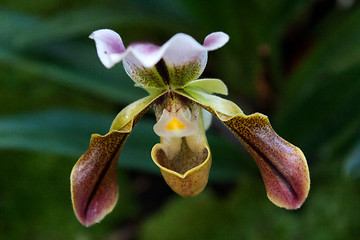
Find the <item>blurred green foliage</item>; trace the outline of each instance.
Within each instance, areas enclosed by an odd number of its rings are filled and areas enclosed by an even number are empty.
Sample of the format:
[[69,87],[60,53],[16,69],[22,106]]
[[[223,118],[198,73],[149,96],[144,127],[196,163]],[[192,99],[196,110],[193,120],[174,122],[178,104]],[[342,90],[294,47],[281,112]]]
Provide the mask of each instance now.
[[[340,239],[356,239],[360,233],[360,149],[360,9],[357,1],[335,0],[312,1],[284,0],[265,1],[205,0],[127,0],[85,1],[34,0],[29,3],[22,0],[3,0],[0,5],[0,152],[0,239]],[[258,111],[268,114],[276,131],[283,137],[301,148],[308,159],[312,181],[309,198],[299,211],[287,211],[276,207],[267,200],[261,178],[251,158],[229,132],[215,121],[208,133],[209,141],[213,154],[213,163],[209,185],[200,196],[190,199],[180,198],[168,189],[150,158],[150,149],[158,140],[152,129],[155,120],[151,112],[142,119],[126,143],[119,162],[119,180],[120,198],[115,209],[102,223],[88,229],[78,223],[72,211],[69,188],[69,177],[72,166],[87,148],[92,133],[105,134],[113,118],[127,104],[147,94],[135,87],[120,65],[110,70],[104,69],[97,57],[93,41],[87,38],[91,32],[101,28],[110,28],[120,33],[126,45],[134,41],[150,41],[160,45],[177,32],[186,32],[199,41],[211,32],[220,30],[230,34],[230,42],[223,48],[209,54],[209,62],[203,76],[220,78],[228,85],[231,99],[238,103],[247,114]]]

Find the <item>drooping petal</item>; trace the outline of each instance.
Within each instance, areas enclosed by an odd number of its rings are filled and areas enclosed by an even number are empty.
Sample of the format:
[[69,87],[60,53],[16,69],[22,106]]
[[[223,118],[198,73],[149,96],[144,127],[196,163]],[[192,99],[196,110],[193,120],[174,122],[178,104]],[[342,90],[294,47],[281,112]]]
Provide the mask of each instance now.
[[103,29],[95,31],[88,37],[94,40],[96,45],[98,57],[105,67],[110,68],[114,65],[119,62],[117,59],[119,55],[121,55],[125,50],[121,37],[115,32],[111,30],[107,29]]
[[249,152],[253,157],[261,172],[266,188],[269,199],[278,206],[290,209],[296,209],[300,207],[305,200],[308,194],[310,186],[310,180],[308,166],[304,155],[300,149],[283,139],[274,131],[265,115],[257,113],[249,116],[241,115],[237,115],[223,123],[230,128],[246,147]]
[[118,160],[122,147],[133,128],[138,121],[153,104],[157,98],[161,96],[161,93],[154,94],[139,100],[131,104],[118,114],[114,121],[110,132],[104,136],[96,134],[92,135],[90,146],[83,156],[81,156],[71,172],[71,192],[74,211],[77,217],[82,224],[86,226],[90,226],[97,222],[101,221],[115,206],[118,196],[118,191],[116,169]]
[[[300,207],[307,197],[310,186],[310,179],[308,167],[305,157],[300,149],[278,136],[271,126],[266,116],[258,113],[247,116],[233,106],[236,105],[229,101],[219,101],[219,97],[204,93],[197,92],[192,89],[185,89],[184,93],[179,91],[177,92],[198,103],[224,123],[239,139],[242,142],[254,159],[259,168],[263,178],[269,199],[278,206],[290,209],[296,209]],[[216,97],[217,101],[213,105],[212,101]]]
[[112,211],[116,203],[118,196],[118,190],[116,170],[118,158],[122,147],[129,133],[122,133],[114,131],[106,135],[102,136],[96,134],[92,135],[90,146],[86,153],[78,160],[71,173],[71,190],[73,206],[76,216],[81,223],[86,226],[90,226],[97,222],[101,221],[108,213]]

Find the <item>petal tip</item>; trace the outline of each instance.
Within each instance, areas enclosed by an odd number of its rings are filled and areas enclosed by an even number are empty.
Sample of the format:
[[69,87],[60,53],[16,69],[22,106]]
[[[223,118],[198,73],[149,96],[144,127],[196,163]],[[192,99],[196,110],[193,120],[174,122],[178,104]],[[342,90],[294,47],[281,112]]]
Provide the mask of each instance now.
[[[89,38],[94,40],[96,45],[97,53],[100,60],[106,68],[110,68],[120,61],[121,61],[122,57],[118,57],[120,54],[120,56],[125,52],[125,48],[123,44],[122,40],[119,34],[118,34],[112,30],[108,29],[101,29],[95,31],[90,34]],[[117,57],[112,56],[117,54]]]
[[101,208],[92,206],[92,207],[87,210],[86,213],[81,214],[79,211],[78,213],[75,209],[75,214],[80,223],[86,227],[89,227],[97,223],[100,223],[105,217],[108,214],[113,210],[116,204],[118,198],[118,194],[116,192],[116,196],[115,199],[112,203],[112,204],[105,208]]
[[223,32],[222,32],[218,31],[220,32],[215,32],[210,34],[205,38],[203,46],[206,47],[210,50],[215,50],[222,47],[223,46],[229,41],[229,35]]
[[294,210],[298,209],[302,206],[306,199],[308,195],[310,188],[310,177],[307,163],[304,155],[300,149],[294,146],[290,145],[294,148],[292,151],[292,156],[287,158],[287,162],[282,162],[286,167],[281,174],[284,178],[280,181],[275,179],[264,179],[266,185],[268,198],[276,205],[290,210]]

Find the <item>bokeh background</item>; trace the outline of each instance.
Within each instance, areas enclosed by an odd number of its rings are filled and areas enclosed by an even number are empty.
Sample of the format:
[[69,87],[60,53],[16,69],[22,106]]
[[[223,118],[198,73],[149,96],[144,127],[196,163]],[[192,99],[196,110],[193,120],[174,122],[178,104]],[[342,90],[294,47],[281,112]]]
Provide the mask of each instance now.
[[[103,1],[57,0],[2,0],[0,6],[0,239],[79,239],[295,239],[358,239],[360,235],[360,9],[357,0],[248,0],[244,1],[218,0],[107,0]],[[259,170],[243,146],[215,119],[207,135],[213,154],[213,162],[209,185],[198,197],[187,199],[179,197],[168,188],[150,157],[151,148],[159,140],[152,130],[155,119],[151,110],[140,122],[130,136],[120,157],[118,171],[120,196],[115,210],[99,224],[89,228],[83,227],[73,215],[69,189],[69,176],[73,165],[87,148],[92,133],[105,134],[117,113],[130,102],[146,95],[145,91],[135,88],[120,64],[108,71],[99,61],[93,41],[87,38],[91,32],[101,28],[110,28],[120,33],[126,46],[133,41],[150,41],[160,45],[177,32],[186,32],[201,42],[207,34],[220,30],[230,34],[230,42],[219,50],[209,53],[209,61],[203,77],[221,78],[229,88],[229,97],[247,113],[260,112],[267,114],[275,130],[284,138],[301,148],[306,155],[310,168],[312,184],[308,199],[300,210],[288,211],[277,207],[268,200]]]

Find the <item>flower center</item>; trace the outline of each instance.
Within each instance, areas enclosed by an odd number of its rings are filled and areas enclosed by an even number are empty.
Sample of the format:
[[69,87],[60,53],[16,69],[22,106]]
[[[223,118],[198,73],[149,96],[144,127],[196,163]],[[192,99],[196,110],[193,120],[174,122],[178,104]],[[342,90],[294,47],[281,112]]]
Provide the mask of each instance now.
[[166,127],[166,129],[170,131],[178,129],[184,129],[184,124],[179,121],[178,119],[174,118],[173,118],[171,122],[170,121]]
[[168,109],[163,109],[162,115],[160,117],[158,121],[154,126],[154,131],[158,136],[170,138],[173,137],[179,138],[189,136],[196,134],[199,130],[199,126],[193,118],[192,120],[192,114],[189,108],[184,106],[170,111],[166,110]]

